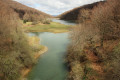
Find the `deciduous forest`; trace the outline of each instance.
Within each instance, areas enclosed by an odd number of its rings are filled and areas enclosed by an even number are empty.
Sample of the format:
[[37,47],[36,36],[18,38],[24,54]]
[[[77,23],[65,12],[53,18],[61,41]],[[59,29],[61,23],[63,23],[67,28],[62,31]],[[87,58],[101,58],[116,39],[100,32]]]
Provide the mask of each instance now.
[[79,24],[75,27],[74,27],[70,33],[70,38],[72,41],[68,49],[67,61],[68,61],[69,66],[70,70],[68,80],[119,80],[120,78],[119,68],[120,48],[120,41],[119,43],[120,35],[120,8],[120,1],[118,0],[107,0],[107,1],[103,3],[99,3],[98,5],[91,9],[84,9],[80,10],[80,15],[78,18],[78,22],[81,24]]
[[[27,6],[15,1],[11,0],[0,0],[0,80],[62,80],[116,80],[120,80],[120,23],[120,0],[106,0],[83,5],[67,11],[57,16],[52,16],[49,14]],[[52,70],[53,72],[49,71]]]

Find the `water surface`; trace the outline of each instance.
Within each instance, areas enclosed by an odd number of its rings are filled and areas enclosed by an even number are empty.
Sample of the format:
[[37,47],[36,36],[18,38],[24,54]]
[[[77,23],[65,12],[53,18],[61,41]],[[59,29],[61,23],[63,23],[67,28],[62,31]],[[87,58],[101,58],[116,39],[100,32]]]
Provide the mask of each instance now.
[[39,59],[37,64],[33,67],[32,71],[30,72],[28,76],[28,80],[65,80],[67,76],[68,71],[64,61],[65,60],[65,56],[66,54],[67,48],[69,41],[68,37],[68,33],[60,33],[56,34],[47,32],[43,32],[41,33],[29,33],[30,36],[38,36],[40,39],[40,44],[44,45],[48,47],[48,51],[42,55]]
[[56,18],[52,18],[54,19],[50,19],[54,22],[56,22],[67,25],[76,25],[76,23],[70,21],[62,20]]

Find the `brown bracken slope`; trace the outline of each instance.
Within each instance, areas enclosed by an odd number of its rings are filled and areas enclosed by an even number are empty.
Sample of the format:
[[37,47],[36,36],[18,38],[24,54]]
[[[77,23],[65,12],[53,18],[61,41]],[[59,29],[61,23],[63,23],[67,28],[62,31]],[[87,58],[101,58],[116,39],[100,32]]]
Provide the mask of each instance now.
[[59,19],[67,20],[71,20],[76,21],[81,14],[81,10],[86,9],[92,9],[96,6],[101,3],[104,3],[104,1],[99,1],[101,2],[97,2],[95,3],[89,4],[75,8],[66,12],[65,12],[58,16],[59,17],[61,18]]
[[45,18],[52,17],[52,16],[41,11],[39,11],[33,8],[31,8],[18,2],[11,0],[0,0],[1,1],[3,2],[11,8],[17,13],[18,13],[18,14],[20,18],[21,19],[29,21],[36,21],[41,20]]

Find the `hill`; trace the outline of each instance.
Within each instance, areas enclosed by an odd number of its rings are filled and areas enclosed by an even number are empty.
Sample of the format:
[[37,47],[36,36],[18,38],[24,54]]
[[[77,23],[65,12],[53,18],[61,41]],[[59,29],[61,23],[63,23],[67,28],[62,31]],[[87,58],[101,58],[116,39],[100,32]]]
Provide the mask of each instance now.
[[[44,46],[40,45],[39,44],[39,39],[38,39],[35,37],[29,38],[23,31],[21,22],[20,22],[22,18],[20,15],[22,12],[17,12],[16,10],[25,12],[26,15],[27,11],[27,10],[31,12],[29,14],[35,13],[39,17],[40,12],[36,10],[25,6],[16,2],[9,0],[0,0],[0,41],[1,39],[0,44],[0,80],[23,80],[24,74],[26,74],[26,70],[30,69],[36,62],[36,55],[40,55],[36,53],[38,53],[43,50]],[[33,14],[32,16],[34,16]],[[43,16],[42,14],[41,16]],[[49,15],[48,16],[49,18]]]
[[91,10],[96,6],[101,3],[104,3],[104,1],[99,1],[101,2],[97,2],[95,3],[89,4],[75,8],[66,12],[65,12],[58,16],[59,17],[61,18],[59,19],[67,20],[71,20],[75,21],[79,19],[77,18],[81,15],[81,11],[84,9],[88,9]]
[[107,0],[104,4],[100,4],[92,10],[89,21],[87,20],[86,22],[86,18],[88,18],[88,15],[86,15],[86,10],[85,12],[83,11],[82,17],[84,17],[85,18],[82,23],[81,23],[77,25],[71,29],[70,40],[71,38],[71,43],[69,46],[68,51],[67,58],[69,69],[69,73],[68,80],[119,80],[120,78],[119,68],[120,66],[119,62],[120,60],[120,35],[120,8],[120,0]]
[[41,11],[39,11],[33,8],[31,8],[20,3],[12,0],[0,0],[0,1],[4,2],[4,4],[8,5],[10,8],[14,10],[14,12],[15,12],[19,15],[20,19],[24,20],[25,21],[40,21],[46,18],[48,18],[52,16]]

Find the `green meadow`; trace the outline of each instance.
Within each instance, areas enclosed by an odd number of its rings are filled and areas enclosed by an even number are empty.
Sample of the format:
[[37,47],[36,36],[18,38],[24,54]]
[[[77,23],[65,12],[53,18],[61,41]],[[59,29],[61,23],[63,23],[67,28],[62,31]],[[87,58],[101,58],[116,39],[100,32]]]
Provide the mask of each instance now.
[[24,28],[26,32],[50,32],[57,33],[68,32],[70,27],[72,26],[70,25],[66,25],[55,22],[50,22],[50,24],[43,24],[39,23],[39,24],[34,25],[33,26],[31,22],[29,22],[23,25],[26,26],[22,28]]

